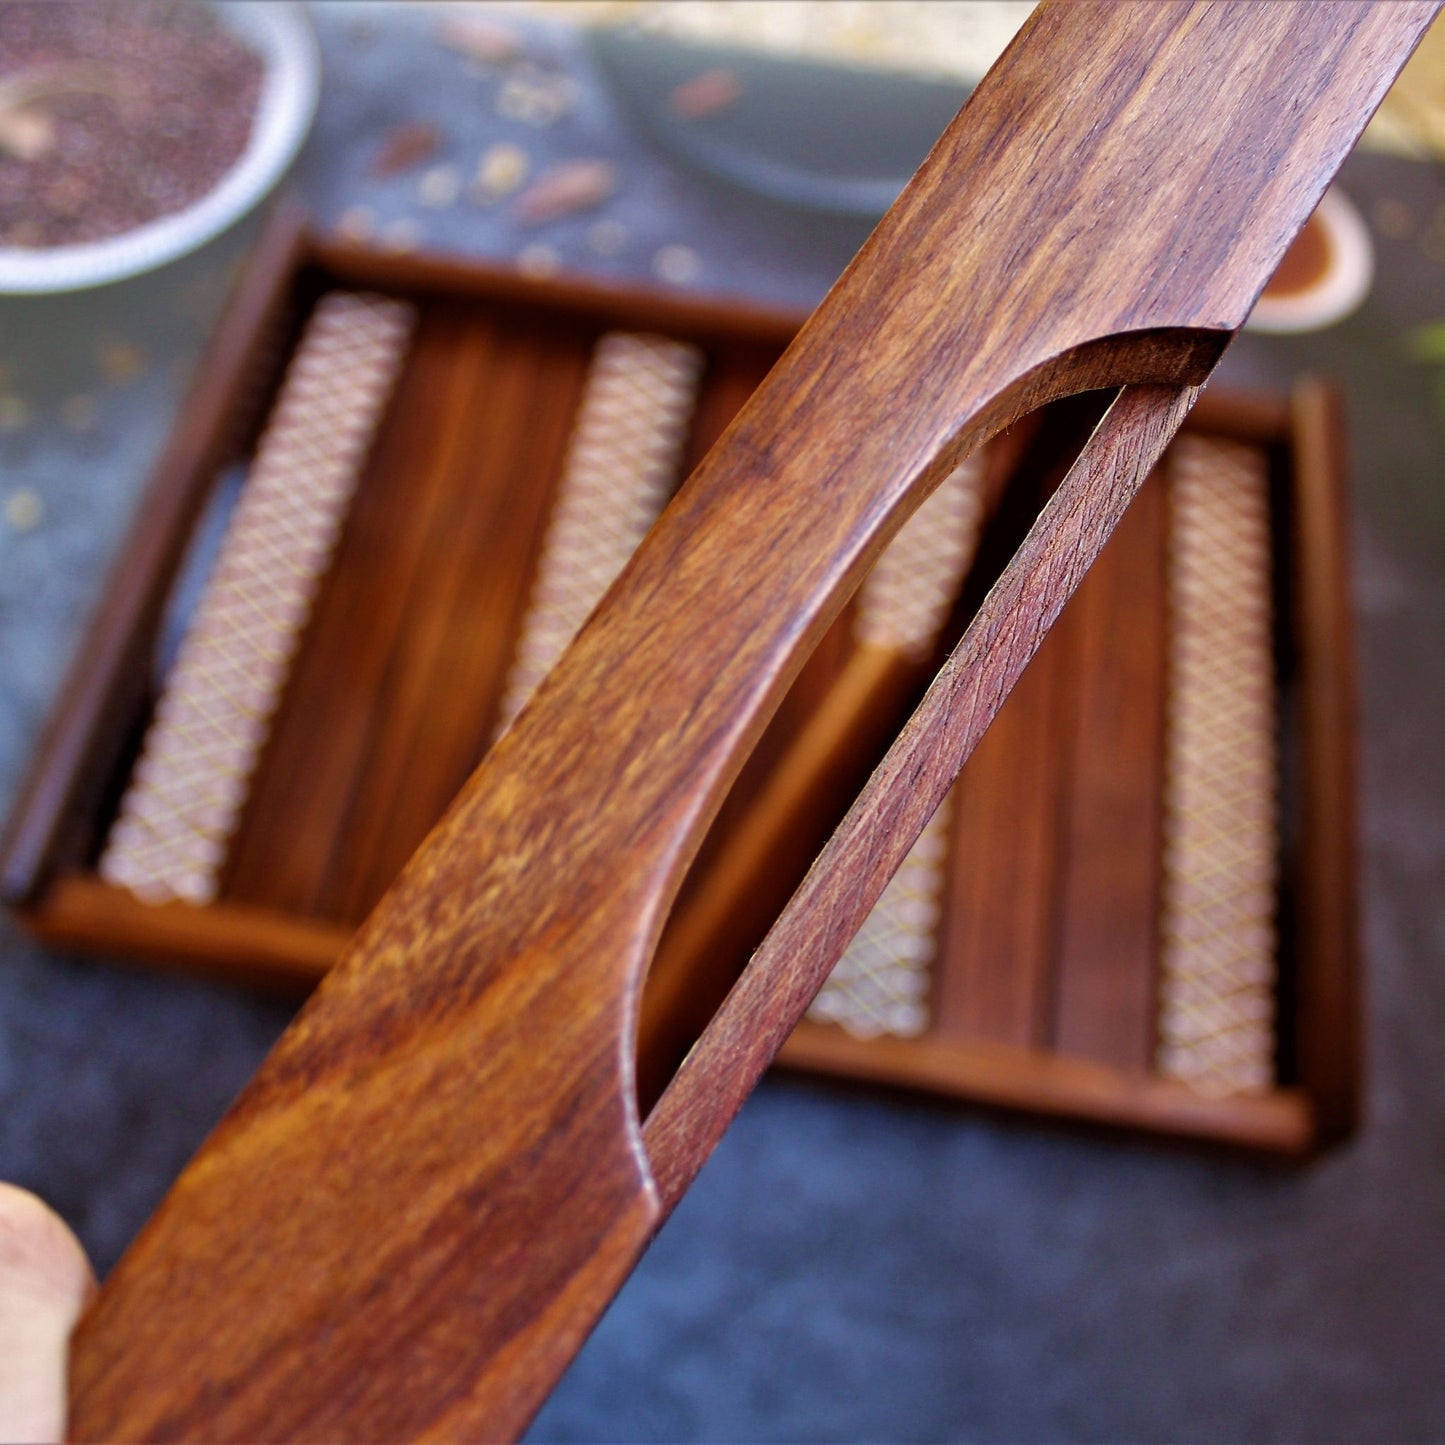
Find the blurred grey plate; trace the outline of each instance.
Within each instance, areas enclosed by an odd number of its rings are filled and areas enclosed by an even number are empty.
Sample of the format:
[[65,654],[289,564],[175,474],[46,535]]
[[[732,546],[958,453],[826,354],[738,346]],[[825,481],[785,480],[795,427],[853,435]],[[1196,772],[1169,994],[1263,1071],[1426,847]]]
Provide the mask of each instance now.
[[[894,200],[971,91],[967,82],[778,57],[740,48],[696,44],[619,28],[593,31],[590,42],[594,59],[623,111],[636,128],[689,167],[740,188],[792,206],[852,216],[879,217]],[[718,67],[732,72],[741,90],[735,103],[696,119],[681,118],[670,100],[678,86]]]

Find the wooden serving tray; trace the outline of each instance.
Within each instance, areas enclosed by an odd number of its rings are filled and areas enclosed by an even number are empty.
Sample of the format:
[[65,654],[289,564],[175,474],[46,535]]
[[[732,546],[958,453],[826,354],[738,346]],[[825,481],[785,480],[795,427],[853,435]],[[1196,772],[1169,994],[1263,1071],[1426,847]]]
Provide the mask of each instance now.
[[[272,228],[223,324],[58,704],[0,850],[0,885],[19,918],[45,940],[256,983],[304,990],[319,979],[484,754],[494,735],[589,362],[599,338],[615,331],[657,333],[696,345],[704,362],[678,475],[689,472],[786,347],[801,318],[320,243],[288,220]],[[1250,447],[1269,473],[1280,775],[1275,1052],[1268,1088],[1220,1097],[1159,1076],[1156,1064],[1161,839],[1164,825],[1169,528],[1163,482],[1153,478],[966,770],[955,794],[925,1027],[911,1036],[856,1037],[834,1024],[805,1021],[782,1053],[784,1065],[955,1096],[985,1104],[1299,1156],[1343,1135],[1355,1121],[1358,1067],[1349,657],[1338,420],[1330,393],[1309,385],[1289,404],[1210,396],[1197,407],[1188,431]],[[318,296],[335,289],[363,289],[412,301],[418,324],[299,647],[212,901],[148,903],[99,876],[99,861],[157,699],[155,656],[167,601],[218,476],[253,451],[289,351]],[[1098,408],[1073,403],[1021,426],[991,446],[983,468],[983,526],[975,563],[929,658],[883,658],[860,670],[852,610],[828,633],[758,746],[683,889],[644,1000],[638,1057],[644,1108],[660,1090],[877,759],[1063,468]],[[732,904],[697,923],[730,868]]]
[[805,1020],[780,1054],[780,1063],[942,1093],[1007,1108],[1225,1141],[1290,1156],[1336,1141],[1355,1127],[1359,1100],[1358,965],[1354,888],[1352,688],[1341,439],[1337,398],[1324,385],[1306,382],[1288,404],[1216,392],[1203,397],[1180,436],[1246,447],[1268,468],[1278,769],[1275,1042],[1271,1087],[1249,1095],[1209,1096],[1158,1075],[1160,964],[1171,648],[1181,625],[1168,587],[1174,548],[1165,464],[1150,478],[966,768],[954,792],[946,905],[939,927],[930,1028],[918,1038],[858,1039],[835,1027]]

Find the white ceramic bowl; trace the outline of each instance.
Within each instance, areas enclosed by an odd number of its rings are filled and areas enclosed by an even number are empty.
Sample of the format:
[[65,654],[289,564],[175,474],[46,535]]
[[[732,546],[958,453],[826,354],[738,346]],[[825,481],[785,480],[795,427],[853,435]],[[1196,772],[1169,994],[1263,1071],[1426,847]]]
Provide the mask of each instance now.
[[1322,197],[1311,223],[1320,227],[1328,258],[1322,272],[1305,288],[1271,296],[1267,287],[1245,324],[1250,331],[1285,334],[1320,330],[1337,322],[1357,309],[1371,290],[1374,274],[1374,251],[1367,224],[1356,208],[1342,192],[1332,188]]
[[260,201],[280,179],[301,145],[314,115],[319,89],[319,57],[314,33],[299,6],[268,0],[234,0],[214,6],[221,22],[261,56],[264,68],[257,110],[247,148],[214,189],[192,205],[127,232],[95,242],[45,248],[0,247],[0,292],[33,294],[68,291],[120,280],[155,268],[197,248],[227,228]]

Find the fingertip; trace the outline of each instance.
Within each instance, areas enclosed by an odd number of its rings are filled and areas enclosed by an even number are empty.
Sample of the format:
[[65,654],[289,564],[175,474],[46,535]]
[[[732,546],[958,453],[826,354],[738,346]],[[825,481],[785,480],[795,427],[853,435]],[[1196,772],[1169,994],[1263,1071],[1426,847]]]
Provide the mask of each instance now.
[[58,1214],[34,1194],[8,1183],[0,1183],[0,1285],[8,1291],[25,1291],[39,1300],[79,1309],[97,1288],[91,1265],[78,1239]]
[[67,1352],[70,1333],[96,1286],[91,1266],[77,1238],[59,1216],[33,1194],[11,1185],[0,1183],[0,1438],[9,1441],[50,1441],[62,1438],[65,1421]]

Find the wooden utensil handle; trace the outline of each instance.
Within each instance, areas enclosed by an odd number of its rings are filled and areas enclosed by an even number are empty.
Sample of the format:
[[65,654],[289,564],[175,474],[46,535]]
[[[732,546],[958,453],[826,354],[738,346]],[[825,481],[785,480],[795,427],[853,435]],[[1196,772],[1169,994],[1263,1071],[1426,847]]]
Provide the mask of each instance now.
[[1128,387],[1120,393],[986,600],[919,706],[647,1120],[645,1139],[665,1211],[679,1200],[762,1072],[797,1023],[831,967],[911,848],[1128,505],[1192,406],[1199,388]]

